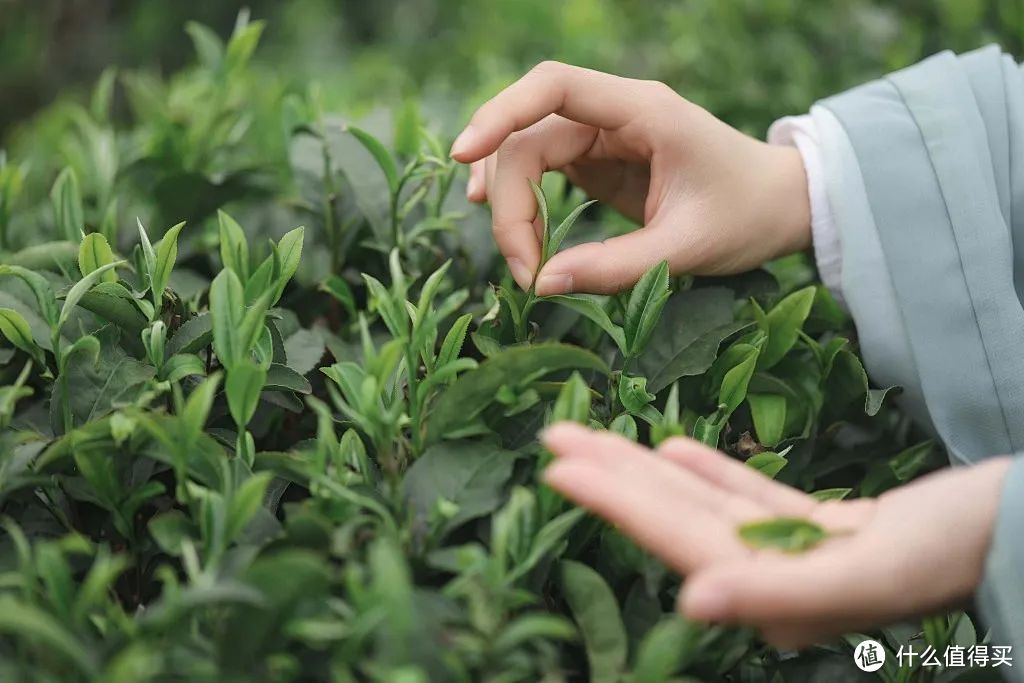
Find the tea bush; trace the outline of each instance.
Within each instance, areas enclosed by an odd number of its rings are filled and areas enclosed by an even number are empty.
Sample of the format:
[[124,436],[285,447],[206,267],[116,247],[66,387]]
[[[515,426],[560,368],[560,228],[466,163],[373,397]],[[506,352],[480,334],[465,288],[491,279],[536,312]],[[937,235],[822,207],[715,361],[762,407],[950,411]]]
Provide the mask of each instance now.
[[[463,178],[411,99],[384,126],[377,117],[361,128],[325,112],[318,89],[280,87],[247,71],[263,26],[242,17],[228,42],[197,23],[188,26],[198,62],[166,79],[133,72],[103,74],[87,104],[61,105],[38,118],[23,137],[25,156],[4,157],[0,169],[0,654],[0,681],[145,681],[762,681],[839,680],[861,635],[799,653],[773,651],[748,631],[686,622],[672,613],[678,580],[619,532],[566,503],[537,480],[549,457],[534,435],[553,420],[576,420],[650,445],[684,433],[725,450],[768,475],[829,498],[877,494],[944,460],[887,401],[891,389],[869,389],[847,319],[800,256],[728,279],[672,278],[662,263],[621,296],[539,296],[516,289],[491,245],[485,212],[465,204]],[[564,244],[622,229],[620,220],[589,204],[559,176],[534,187],[543,212],[545,257]],[[913,639],[971,644],[979,635],[960,612],[876,634],[894,648]],[[884,680],[906,680],[906,673],[882,669]],[[128,105],[128,116],[112,114],[114,100]]]

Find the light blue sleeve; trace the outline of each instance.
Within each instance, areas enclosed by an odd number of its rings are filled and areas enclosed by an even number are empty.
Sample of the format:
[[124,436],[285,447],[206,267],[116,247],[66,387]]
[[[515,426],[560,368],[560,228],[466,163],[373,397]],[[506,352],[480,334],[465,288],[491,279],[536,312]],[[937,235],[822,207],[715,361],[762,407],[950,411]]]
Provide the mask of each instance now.
[[[907,69],[818,103],[812,111],[821,141],[830,202],[840,234],[843,262],[843,292],[857,325],[863,356],[876,381],[904,385],[903,408],[943,440],[955,464],[970,464],[987,457],[1024,451],[1024,312],[1020,296],[1024,279],[1024,81],[1016,64],[993,46],[960,57],[945,51]],[[1006,481],[979,602],[996,642],[1024,651],[1024,459],[1018,456]],[[1024,682],[1023,669],[1015,666],[1006,673]]]

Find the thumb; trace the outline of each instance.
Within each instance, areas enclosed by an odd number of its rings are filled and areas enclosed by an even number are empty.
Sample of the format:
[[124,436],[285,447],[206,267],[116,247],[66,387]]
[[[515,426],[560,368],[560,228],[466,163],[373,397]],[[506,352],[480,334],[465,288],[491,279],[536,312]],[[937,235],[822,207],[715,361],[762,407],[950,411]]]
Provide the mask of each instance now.
[[589,242],[572,247],[553,256],[545,265],[537,278],[536,293],[540,296],[577,292],[601,294],[612,294],[633,286],[648,268],[668,258],[673,246],[671,232],[664,226],[653,223],[634,232],[599,242]]

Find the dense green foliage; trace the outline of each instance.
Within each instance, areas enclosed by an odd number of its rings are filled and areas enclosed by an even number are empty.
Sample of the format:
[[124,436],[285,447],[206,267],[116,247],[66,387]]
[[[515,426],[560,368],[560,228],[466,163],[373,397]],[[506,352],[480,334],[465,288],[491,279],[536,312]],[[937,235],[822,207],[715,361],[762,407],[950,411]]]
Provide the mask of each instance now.
[[[198,61],[166,80],[145,72],[104,73],[84,104],[63,103],[24,128],[0,172],[0,681],[498,681],[841,680],[859,636],[797,654],[766,649],[749,631],[691,624],[672,614],[678,580],[614,529],[572,507],[537,481],[548,458],[534,435],[552,420],[577,420],[651,445],[683,433],[719,447],[767,474],[827,498],[876,495],[943,461],[889,404],[887,389],[870,390],[845,318],[801,256],[728,280],[672,278],[662,263],[621,296],[540,298],[517,289],[496,257],[485,211],[465,204],[461,176],[415,100],[355,124],[328,114],[321,89],[268,80],[248,65],[264,27],[242,17],[227,43],[201,24],[187,26]],[[550,174],[536,190],[545,218],[545,250],[619,229],[622,220],[589,205],[561,178]],[[879,636],[894,648],[912,639],[971,644],[977,636],[969,619],[959,614],[889,629]],[[751,531],[759,542],[792,549],[808,544],[806,527],[794,540],[779,524]],[[883,681],[918,674],[882,669]]]

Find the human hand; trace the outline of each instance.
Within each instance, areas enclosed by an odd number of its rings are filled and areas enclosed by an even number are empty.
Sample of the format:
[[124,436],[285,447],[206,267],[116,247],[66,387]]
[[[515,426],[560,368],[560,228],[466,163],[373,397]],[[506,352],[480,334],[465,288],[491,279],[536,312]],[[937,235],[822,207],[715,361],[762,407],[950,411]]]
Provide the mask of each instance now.
[[[611,433],[596,432],[571,423],[556,424],[544,432],[542,440],[557,458],[544,474],[547,483],[573,501],[613,523],[679,573],[687,575],[678,606],[689,619],[754,625],[769,644],[787,648],[806,646],[839,635],[933,612],[969,599],[980,582],[1009,458],[995,458],[974,466],[936,473],[872,499],[824,502],[768,478],[738,461],[689,439],[670,439],[654,452]],[[746,546],[736,529],[747,522],[776,517],[796,517],[815,522],[834,535],[804,553],[789,554]]]
[[629,79],[555,62],[544,62],[479,108],[450,150],[454,160],[472,164],[467,194],[472,201],[491,201],[494,236],[517,283],[526,290],[533,280],[540,257],[536,201],[526,179],[539,181],[543,171],[560,170],[589,194],[644,226],[633,233],[571,248],[551,258],[537,278],[536,293],[541,296],[576,291],[611,293],[630,287],[649,266],[667,259],[674,273],[723,274],[745,271],[773,258],[803,249],[810,245],[809,201],[802,159],[795,148],[768,145],[737,131],[661,83]]

